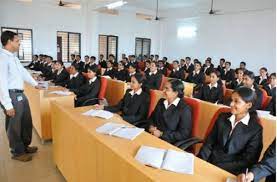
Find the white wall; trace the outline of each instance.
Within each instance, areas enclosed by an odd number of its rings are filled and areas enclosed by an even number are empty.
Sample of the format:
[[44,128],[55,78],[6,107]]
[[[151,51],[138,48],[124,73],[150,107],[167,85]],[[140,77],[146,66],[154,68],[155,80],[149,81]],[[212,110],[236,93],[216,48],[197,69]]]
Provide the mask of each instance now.
[[[238,13],[227,13],[224,15],[212,16],[203,14],[196,16],[195,12],[191,12],[191,17],[183,10],[186,18],[181,18],[180,16],[181,12],[176,12],[170,15],[176,14],[175,18],[169,18],[165,21],[162,22],[161,29],[161,47],[160,51],[161,55],[170,57],[169,59],[183,58],[186,56],[190,56],[193,58],[199,58],[199,60],[203,62],[206,57],[212,57],[216,65],[218,64],[220,58],[223,57],[232,62],[234,68],[238,67],[240,61],[245,61],[249,69],[254,71],[257,74],[260,67],[264,66],[268,68],[270,72],[276,72],[276,49],[275,40],[276,33],[275,16],[276,12],[275,9],[266,9],[262,11],[253,11]],[[176,35],[179,27],[196,27],[196,34],[194,37],[186,38],[180,38]],[[260,4],[264,2],[261,0]],[[264,7],[259,7],[260,9]]]

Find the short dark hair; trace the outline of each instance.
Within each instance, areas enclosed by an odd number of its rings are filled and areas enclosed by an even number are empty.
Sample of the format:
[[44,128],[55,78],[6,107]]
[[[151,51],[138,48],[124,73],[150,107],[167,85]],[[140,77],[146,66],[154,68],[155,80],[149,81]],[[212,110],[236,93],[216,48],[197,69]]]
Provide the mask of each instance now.
[[81,70],[80,69],[79,65],[77,64],[72,64],[70,65],[76,69],[76,71],[77,71]]
[[[231,66],[231,62],[228,61],[227,62],[225,62],[225,64],[229,64]],[[225,60],[224,60],[225,61]]]
[[271,73],[270,76],[271,78],[272,76],[276,78],[276,73]]
[[[226,59],[222,58],[219,60],[225,62],[225,60]],[[227,62],[226,61],[226,63],[227,63]],[[231,65],[231,64],[230,63],[230,65]]]
[[135,69],[136,69],[136,65],[133,63],[129,63],[128,66],[128,68],[131,67]]
[[61,65],[61,66],[65,65],[63,63],[63,61],[59,60],[57,61],[56,62],[56,63]]
[[248,76],[250,79],[254,80],[255,78],[255,74],[251,71],[246,70],[245,72],[244,70],[244,75]]
[[175,63],[179,64],[179,61],[178,60],[174,60],[173,63]]
[[178,97],[182,99],[184,96],[184,85],[182,81],[177,79],[171,79],[172,80],[169,80],[170,85],[171,83],[171,87],[173,91],[178,93]]
[[136,73],[133,75],[131,76],[133,77],[137,80],[139,84],[142,84],[144,81],[144,76],[140,73]]
[[202,65],[200,61],[195,61],[194,65],[195,63],[195,65],[198,64],[199,64],[201,68],[201,64]]
[[244,71],[244,70],[240,68],[236,68],[235,72],[237,75],[239,71],[245,72]]
[[191,57],[186,57],[185,59],[191,60]]
[[90,59],[96,60],[96,57],[95,56],[91,56]]
[[262,67],[262,68],[259,69],[262,70],[263,70],[267,72],[267,68],[266,67]]
[[167,57],[163,57],[163,59],[167,61],[169,59]]
[[80,55],[76,55],[77,58],[78,56],[81,60],[81,56]]
[[85,58],[89,58],[89,56],[87,55],[85,55]]
[[94,66],[89,66],[88,69],[89,70],[95,73],[97,73],[98,72],[98,68]]
[[210,76],[212,73],[215,74],[219,79],[221,76],[220,72],[216,69],[212,69],[209,74]]
[[243,61],[239,63],[242,64],[245,66],[246,66],[246,63]]
[[4,31],[1,35],[1,42],[3,46],[6,46],[9,40],[13,41],[14,37],[18,35],[17,33],[10,31]]

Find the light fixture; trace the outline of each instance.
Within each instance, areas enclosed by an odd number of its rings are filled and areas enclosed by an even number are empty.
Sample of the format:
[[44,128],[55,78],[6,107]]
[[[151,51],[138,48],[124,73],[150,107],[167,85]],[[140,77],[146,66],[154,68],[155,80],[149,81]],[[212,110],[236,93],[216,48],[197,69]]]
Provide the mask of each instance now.
[[118,1],[111,3],[105,6],[109,9],[116,9],[114,8],[120,7],[127,3],[126,1],[121,0],[119,1]]

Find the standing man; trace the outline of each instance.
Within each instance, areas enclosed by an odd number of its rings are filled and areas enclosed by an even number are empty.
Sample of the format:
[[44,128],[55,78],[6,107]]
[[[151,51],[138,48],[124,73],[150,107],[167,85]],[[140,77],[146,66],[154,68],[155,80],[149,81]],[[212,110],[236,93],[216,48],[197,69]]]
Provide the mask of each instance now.
[[38,148],[29,146],[31,144],[32,136],[32,119],[29,105],[28,100],[24,93],[24,81],[28,83],[37,88],[39,88],[38,84],[27,71],[22,65],[19,60],[14,54],[19,50],[20,44],[19,36],[15,33],[10,31],[4,31],[1,36],[1,42],[3,46],[3,49],[0,48],[0,104],[5,113],[6,119],[6,129],[7,135],[9,142],[10,150],[12,154],[12,159],[20,161],[25,162],[32,160],[32,156],[31,153],[37,152]]

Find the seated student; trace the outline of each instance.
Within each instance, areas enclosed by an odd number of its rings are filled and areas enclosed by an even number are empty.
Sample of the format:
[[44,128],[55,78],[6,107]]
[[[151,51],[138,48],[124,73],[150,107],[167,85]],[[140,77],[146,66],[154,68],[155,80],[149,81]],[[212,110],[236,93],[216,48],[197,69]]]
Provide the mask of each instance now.
[[125,69],[128,69],[128,63],[129,65],[128,60],[128,58],[126,57],[124,58],[122,58],[121,63],[122,61],[122,65],[123,65]]
[[166,75],[167,71],[166,67],[164,66],[164,62],[161,60],[159,60],[158,63],[158,72],[163,75]]
[[70,62],[73,63],[76,59],[75,60],[76,55],[75,54],[71,54],[70,56],[71,58]]
[[145,63],[145,70],[144,71],[145,75],[148,75],[150,72],[150,65],[151,61],[149,60],[148,59]]
[[104,72],[103,75],[104,76],[109,76],[110,78],[114,78],[115,71],[113,67],[113,63],[110,61],[106,61],[107,65],[107,67]]
[[122,61],[121,60],[118,64],[118,68],[115,72],[114,74],[114,78],[118,80],[125,81],[127,80],[127,75],[128,73],[125,68]]
[[[181,72],[185,71],[185,67],[186,63],[185,59],[180,59],[180,66],[178,61],[178,63],[179,69],[183,71]],[[176,61],[177,61],[177,60],[176,59]]]
[[[95,67],[92,66],[87,68],[87,74],[88,80],[84,81],[86,82],[78,88],[70,89],[70,91],[74,92],[76,96],[75,103],[75,107],[79,107],[85,105],[87,105],[85,102],[90,99],[96,98],[98,98],[98,94],[100,90],[100,81],[97,77],[97,73],[98,69]],[[98,103],[98,101],[99,100],[95,99],[95,101],[91,101],[88,103],[89,105],[93,105]]]
[[56,61],[52,61],[51,68],[51,72],[50,72],[46,75],[44,80],[46,81],[53,80],[54,79],[57,72],[56,67]]
[[203,83],[205,79],[205,75],[201,70],[201,63],[197,61],[194,64],[194,68],[195,68],[193,72],[189,74],[189,75],[186,80],[188,82],[195,83],[196,85],[203,84]]
[[126,82],[131,82],[131,77],[136,74],[136,68],[134,64],[129,64],[127,77],[126,78]]
[[255,100],[256,94],[252,89],[245,87],[241,87],[236,90],[232,93],[231,112],[229,113],[221,113],[218,117],[211,131],[203,145],[198,155],[200,158],[225,170],[236,175],[240,174],[247,168],[255,164],[258,160],[263,147],[263,137],[262,135],[263,129],[258,120],[259,120],[255,109],[253,108]]
[[191,74],[194,70],[194,66],[191,61],[191,58],[190,57],[186,57],[185,60],[184,71],[189,74],[190,72]]
[[68,81],[67,80],[66,88],[71,89],[77,89],[81,87],[84,83],[85,80],[82,74],[80,73],[79,72],[79,68],[77,64],[72,64],[69,69],[70,77]]
[[34,69],[35,65],[38,61],[38,55],[33,55],[31,63],[26,67],[32,70]]
[[105,55],[101,54],[99,56],[99,64],[101,67],[102,68],[107,68],[107,65],[105,59],[104,61],[104,56]]
[[223,72],[222,79],[223,80],[225,80],[225,82],[227,85],[231,83],[231,81],[235,80],[235,72],[232,68],[231,70],[231,62],[227,61],[225,64],[225,68]]
[[52,80],[55,85],[65,87],[65,86],[67,83],[69,79],[69,74],[64,67],[63,62],[59,60],[59,61],[56,62],[55,65],[56,72],[54,76],[53,75],[53,80]]
[[255,83],[258,85],[266,85],[268,80],[268,75],[267,68],[263,67],[261,68],[260,68],[259,72],[260,76],[256,76],[255,79]]
[[72,65],[76,65],[79,69],[78,68],[79,72],[83,72],[84,70],[84,64],[86,64],[82,61],[81,60],[81,56],[80,55],[76,55],[75,57],[75,61],[72,62]]
[[270,74],[269,80],[269,84],[263,84],[263,89],[265,89],[268,95],[269,96],[273,96],[271,95],[275,94],[276,88],[276,73],[271,73],[273,74]]
[[[107,63],[107,65],[109,60],[115,68],[116,66],[117,68],[117,63],[115,59],[115,56],[113,54],[109,54]],[[108,65],[107,66],[108,68]]]
[[148,121],[149,123],[148,131],[153,135],[162,139],[172,144],[173,144],[179,141],[187,139],[191,137],[192,125],[192,116],[191,109],[184,101],[184,85],[181,80],[173,79],[167,82],[163,91],[165,98],[160,99],[157,104],[155,108]]
[[200,89],[194,96],[195,97],[199,99],[213,103],[223,103],[223,90],[222,85],[220,81],[220,72],[215,69],[213,69],[210,73],[210,83],[208,84],[204,84]]
[[179,62],[176,60],[174,60],[173,63],[173,69],[170,74],[169,76],[170,78],[183,79],[184,75],[184,71],[183,70],[179,68]]
[[87,54],[84,58],[84,62],[85,60],[84,65],[83,71],[86,72],[86,66],[87,68],[90,63],[90,59],[88,55]]
[[209,57],[205,60],[205,64],[203,66],[202,71],[207,75],[211,74],[210,73],[214,68],[214,66],[211,61],[213,60]]
[[242,61],[241,63],[240,61],[240,66],[239,69],[240,67],[243,71],[247,71],[246,67],[246,63]]
[[250,168],[250,169],[246,177],[245,173],[240,174],[237,179],[238,182],[249,182],[253,181],[257,182],[261,180],[262,178],[266,177],[266,182],[275,182],[276,180],[276,137],[273,142],[271,144],[267,149],[261,161],[256,164]]
[[226,84],[227,86],[227,88],[232,89],[237,89],[239,87],[243,86],[243,76],[244,72],[241,68],[237,68],[235,71],[235,76],[236,80],[232,80],[230,84]]
[[42,68],[41,70],[42,74],[41,76],[45,78],[45,77],[49,77],[51,74],[52,70],[52,66],[53,58],[51,56],[47,56],[46,58],[46,62],[45,63],[41,68]]
[[225,66],[225,60],[226,59],[222,58],[221,57],[220,62],[217,68],[217,69],[220,73],[222,76],[224,74]]
[[112,112],[116,113],[121,111],[122,113],[121,115],[124,120],[132,124],[139,124],[139,121],[145,120],[147,117],[148,110],[150,99],[148,94],[142,90],[143,79],[144,79],[143,75],[139,73],[135,73],[137,74],[131,76],[131,83],[130,85],[131,89],[127,90],[124,96],[119,102],[119,103],[113,106],[109,106],[97,105],[96,108],[99,109],[103,109]]
[[246,87],[251,88],[254,92],[255,90],[256,96],[257,94],[256,102],[254,106],[255,109],[258,110],[262,109],[262,102],[263,96],[262,92],[259,88],[257,84],[254,83],[255,77],[254,73],[250,71],[246,71],[244,72],[243,81],[243,85]]
[[150,67],[151,65],[150,69],[150,73],[147,75],[145,75],[146,79],[144,81],[144,85],[143,85],[145,90],[148,92],[150,89],[159,90],[162,80],[162,74],[158,73],[157,66],[155,62],[151,62]]

